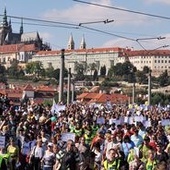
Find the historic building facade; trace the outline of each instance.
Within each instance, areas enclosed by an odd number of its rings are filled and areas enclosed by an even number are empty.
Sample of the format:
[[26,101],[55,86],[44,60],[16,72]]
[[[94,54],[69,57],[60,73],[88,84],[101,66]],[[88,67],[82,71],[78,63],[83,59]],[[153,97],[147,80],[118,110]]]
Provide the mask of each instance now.
[[148,66],[152,71],[152,75],[158,76],[166,70],[167,70],[170,75],[170,50],[136,50],[130,51],[132,50],[127,50],[122,57],[118,57],[121,59],[126,57],[138,70],[143,70],[144,66]]
[[[109,48],[98,48],[84,49],[86,48],[78,49],[70,49],[70,48],[65,50],[65,66],[67,69],[70,68],[74,74],[75,66],[77,63],[86,64],[88,65],[94,63],[97,65],[97,69],[99,74],[100,74],[100,70],[105,64],[106,68],[107,73],[109,69],[112,65],[116,65],[118,63],[122,63],[126,61],[130,61],[137,69],[138,70],[143,70],[144,66],[148,66],[152,71],[152,75],[157,76],[158,76],[166,70],[170,73],[170,50],[154,50],[156,51],[150,50],[134,50],[116,47],[113,47]],[[49,66],[53,66],[56,70],[56,68],[60,68],[61,62],[61,51],[59,50],[57,51],[41,51],[37,53],[32,57],[31,61],[41,61],[44,67],[44,68],[48,68]],[[69,48],[72,45],[68,45]],[[70,40],[69,38],[69,42],[71,42]]]
[[5,8],[2,22],[0,25],[0,64],[2,64],[6,67],[9,67],[11,62],[15,59],[19,61],[20,62],[24,62],[24,63],[28,62],[29,59],[31,59],[32,55],[36,53],[38,51],[47,50],[51,50],[48,44],[43,43],[43,42],[38,32],[34,32],[24,33],[23,25],[23,21],[21,18],[21,24],[20,29],[18,33],[14,33],[12,29],[11,20],[11,18],[8,22],[7,17],[7,13]]

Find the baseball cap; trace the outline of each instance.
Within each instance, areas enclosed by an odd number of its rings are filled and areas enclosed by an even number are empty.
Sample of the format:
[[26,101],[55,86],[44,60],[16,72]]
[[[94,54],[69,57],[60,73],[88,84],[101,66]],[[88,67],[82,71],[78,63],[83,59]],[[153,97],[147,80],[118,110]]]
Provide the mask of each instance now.
[[47,146],[52,147],[53,145],[52,141],[51,143],[50,141]]

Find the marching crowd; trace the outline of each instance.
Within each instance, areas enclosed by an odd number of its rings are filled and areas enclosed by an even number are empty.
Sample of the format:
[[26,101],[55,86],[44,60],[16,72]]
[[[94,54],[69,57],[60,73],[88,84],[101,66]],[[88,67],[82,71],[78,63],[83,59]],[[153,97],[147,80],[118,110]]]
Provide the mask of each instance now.
[[147,109],[140,109],[140,114],[150,121],[150,126],[146,126],[143,121],[125,122],[117,123],[117,121],[110,121],[111,119],[117,120],[121,117],[132,117],[139,113],[139,111],[130,109],[126,106],[111,105],[111,107],[107,107],[107,105],[88,105],[84,103],[73,103],[65,107],[65,109],[58,112],[52,112],[50,106],[44,106],[41,104],[36,104],[29,102],[18,107],[15,106],[4,100],[1,100],[0,121],[0,170],[170,170],[170,126],[167,122],[166,127],[160,123],[162,119],[170,120],[170,113],[169,109],[159,109],[158,106],[154,106]]

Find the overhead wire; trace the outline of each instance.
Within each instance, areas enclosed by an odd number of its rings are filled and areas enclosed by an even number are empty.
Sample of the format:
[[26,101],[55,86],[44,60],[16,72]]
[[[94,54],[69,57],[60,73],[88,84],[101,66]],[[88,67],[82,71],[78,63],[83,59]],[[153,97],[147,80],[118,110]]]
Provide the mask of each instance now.
[[127,40],[136,41],[136,39],[134,39],[123,36],[112,33],[101,30],[98,29],[85,26],[80,26],[80,27],[90,30],[102,33],[109,35],[116,36],[114,37],[122,38]]
[[[32,23],[25,23],[23,24],[34,25],[44,26],[53,27],[58,27],[71,29],[75,29],[84,28],[88,30],[97,32],[113,36],[120,38],[137,42],[144,50],[146,50],[144,46],[138,41],[136,41],[140,39],[135,39],[123,36],[113,33],[112,33],[98,29],[90,27],[85,26],[81,25],[85,23],[83,23],[75,24],[71,23],[55,21],[50,20],[38,19],[26,17],[22,17],[10,15],[8,15],[6,16],[12,18],[16,19],[20,19],[27,20],[35,22],[41,22],[55,24],[60,24],[58,25],[52,25]],[[74,1],[87,4],[92,5],[103,7],[110,8],[114,9],[121,10],[128,12],[138,13],[139,14],[143,14],[151,16],[154,16],[146,13],[140,12],[129,10],[124,9],[111,6],[97,4],[95,3],[87,2],[79,0],[72,0]],[[154,15],[156,17],[164,18],[168,19],[168,17],[158,16]],[[5,15],[1,15],[0,13],[0,16],[4,16]],[[112,21],[114,21],[113,19]]]
[[[32,18],[24,17],[20,17],[11,15],[7,15],[7,17],[12,18],[26,20],[40,22],[50,23],[55,24],[68,25],[68,27],[64,26],[59,26],[61,27],[68,28],[72,28],[76,29],[83,28],[93,31],[98,32],[105,34],[110,35],[121,38],[133,41],[135,41],[135,39],[130,38],[123,36],[112,33],[97,29],[85,26],[82,25],[82,23],[76,24],[61,22],[55,21],[45,20]],[[56,25],[48,25],[42,24],[26,23],[32,25],[46,26],[50,26],[52,27]],[[105,23],[109,23],[114,20],[109,21],[111,20],[106,20],[102,22]],[[0,16],[3,16],[1,13]],[[58,25],[57,27],[59,27]]]
[[[147,16],[161,19],[165,19],[169,20],[170,18],[170,17],[164,16],[153,14],[142,12],[131,10],[117,7],[113,6],[110,6],[102,4],[95,3],[79,0],[73,0],[73,1],[86,4],[89,5],[97,6],[99,7],[113,9],[122,11],[132,13],[143,15]],[[138,41],[143,40],[148,40],[155,39],[160,40],[165,38],[166,37],[161,38],[163,37],[145,38],[137,39],[135,40],[131,38],[127,38],[123,36],[117,36],[116,34],[117,37],[124,38],[129,40],[136,41],[140,47],[146,51],[148,50]],[[115,34],[111,34],[113,35],[115,36]],[[102,30],[101,32],[103,32]],[[110,34],[112,33],[108,33]]]
[[[38,19],[26,17],[22,17],[10,15],[7,15],[7,17],[11,18],[20,19],[32,21],[39,22],[50,23],[57,24],[66,25],[73,26],[77,26],[77,24],[63,22],[48,20]],[[2,15],[2,17],[5,15],[0,14],[1,17]]]
[[152,14],[144,12],[137,11],[126,9],[113,6],[106,5],[102,4],[95,3],[79,0],[73,0],[73,1],[86,4],[100,7],[105,8],[113,9],[122,11],[127,12],[138,14],[147,16],[157,18],[170,20],[170,17],[160,15]]
[[[70,26],[66,26],[62,25],[64,26],[60,25],[52,25],[42,24],[30,23],[24,22],[25,25],[34,25],[39,26],[52,27],[56,27],[70,29],[79,29],[78,25],[77,27]],[[20,24],[19,22],[14,22],[14,21],[11,23],[15,23]]]

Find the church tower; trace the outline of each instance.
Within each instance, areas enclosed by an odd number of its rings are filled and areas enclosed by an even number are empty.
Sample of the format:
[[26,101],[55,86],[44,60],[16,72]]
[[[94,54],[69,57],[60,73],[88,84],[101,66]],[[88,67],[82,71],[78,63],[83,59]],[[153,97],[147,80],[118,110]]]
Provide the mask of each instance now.
[[86,49],[86,44],[85,40],[84,35],[83,35],[80,45],[80,49]]
[[74,50],[75,46],[75,45],[72,34],[71,34],[69,39],[67,49],[70,50]]
[[8,24],[6,12],[6,7],[4,11],[3,21],[0,26],[0,45],[3,45],[5,42],[6,37],[10,29],[10,26]]

